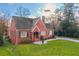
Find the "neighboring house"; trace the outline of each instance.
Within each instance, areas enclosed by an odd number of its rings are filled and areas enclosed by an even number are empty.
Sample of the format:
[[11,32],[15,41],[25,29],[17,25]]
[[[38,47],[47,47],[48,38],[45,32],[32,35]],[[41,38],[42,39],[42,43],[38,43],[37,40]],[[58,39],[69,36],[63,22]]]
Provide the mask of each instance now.
[[51,30],[47,24],[46,26],[42,19],[38,18],[34,19],[30,18],[19,17],[17,16],[13,16],[11,21],[11,25],[9,27],[8,31],[8,35],[11,40],[12,43],[15,44],[24,43],[25,41],[25,43],[30,41],[34,42],[35,41],[39,41],[41,36],[43,36],[45,38],[51,38],[53,34],[52,29]]

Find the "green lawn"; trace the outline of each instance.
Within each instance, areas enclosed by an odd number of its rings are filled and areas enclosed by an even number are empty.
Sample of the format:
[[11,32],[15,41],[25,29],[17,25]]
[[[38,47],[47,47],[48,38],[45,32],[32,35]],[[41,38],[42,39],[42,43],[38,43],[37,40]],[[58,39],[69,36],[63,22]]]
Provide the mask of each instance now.
[[0,55],[3,56],[3,55],[6,56],[76,56],[74,55],[79,56],[79,43],[71,42],[72,41],[59,40],[55,40],[53,41],[49,41],[48,44],[41,45],[27,44],[13,45],[7,44],[2,47],[0,47]]

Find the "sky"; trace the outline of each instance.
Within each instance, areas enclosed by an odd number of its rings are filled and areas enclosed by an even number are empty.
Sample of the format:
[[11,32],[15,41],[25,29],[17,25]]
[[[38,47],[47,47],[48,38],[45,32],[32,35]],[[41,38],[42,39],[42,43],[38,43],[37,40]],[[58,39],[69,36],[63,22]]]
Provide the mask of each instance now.
[[54,9],[55,9],[61,6],[63,4],[57,3],[59,4],[52,3],[54,4],[42,3],[0,3],[0,16],[5,15],[1,12],[4,12],[4,10],[6,15],[8,13],[11,15],[9,16],[14,16],[15,14],[16,9],[21,6],[25,8],[28,8],[30,10],[31,14],[30,16],[40,16],[41,15],[40,11],[45,8],[53,9],[51,10],[54,11]]

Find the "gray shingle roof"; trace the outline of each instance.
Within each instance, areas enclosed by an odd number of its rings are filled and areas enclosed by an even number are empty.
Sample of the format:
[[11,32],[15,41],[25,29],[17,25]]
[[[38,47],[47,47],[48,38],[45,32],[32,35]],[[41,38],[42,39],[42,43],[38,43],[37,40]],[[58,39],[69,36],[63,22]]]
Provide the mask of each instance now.
[[37,19],[28,18],[22,17],[14,16],[11,18],[15,21],[16,27],[16,29],[31,29],[37,20]]

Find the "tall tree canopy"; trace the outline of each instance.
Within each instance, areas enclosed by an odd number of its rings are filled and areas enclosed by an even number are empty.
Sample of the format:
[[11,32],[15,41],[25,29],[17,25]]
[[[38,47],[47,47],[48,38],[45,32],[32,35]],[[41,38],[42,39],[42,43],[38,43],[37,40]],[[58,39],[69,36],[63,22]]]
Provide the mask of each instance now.
[[74,37],[78,37],[78,29],[74,16],[74,11],[73,13],[74,8],[74,4],[72,3],[65,3],[64,6],[64,19],[61,23],[62,31],[61,31],[63,36]]
[[18,7],[15,13],[16,15],[24,17],[27,17],[31,14],[29,9],[27,8],[25,8],[21,6],[19,7]]

